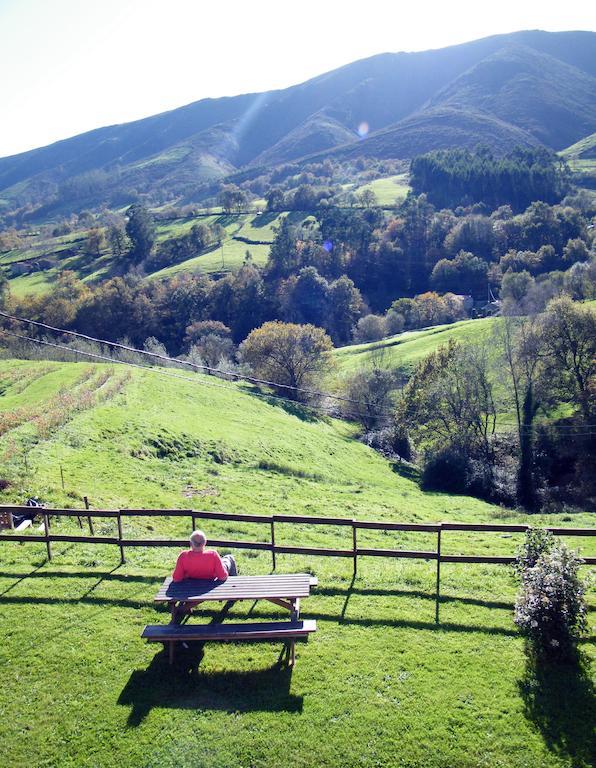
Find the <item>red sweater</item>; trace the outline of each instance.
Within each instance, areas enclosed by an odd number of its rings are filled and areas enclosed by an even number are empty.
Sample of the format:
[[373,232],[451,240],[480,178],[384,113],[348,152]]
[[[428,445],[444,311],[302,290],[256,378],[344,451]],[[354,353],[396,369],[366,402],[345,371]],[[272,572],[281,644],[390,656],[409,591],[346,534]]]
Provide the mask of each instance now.
[[186,578],[201,579],[209,579],[226,580],[228,577],[228,573],[217,551],[213,550],[204,550],[203,552],[192,550],[188,550],[181,553],[178,558],[172,577],[175,582],[181,581]]

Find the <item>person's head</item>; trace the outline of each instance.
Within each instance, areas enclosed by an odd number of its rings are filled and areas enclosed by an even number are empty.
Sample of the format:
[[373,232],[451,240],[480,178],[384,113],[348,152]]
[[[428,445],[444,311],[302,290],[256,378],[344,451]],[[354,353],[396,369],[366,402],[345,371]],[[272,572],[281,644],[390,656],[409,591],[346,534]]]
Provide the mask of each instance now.
[[206,544],[206,537],[203,531],[199,530],[194,530],[190,537],[190,543],[192,550],[197,551],[203,551]]

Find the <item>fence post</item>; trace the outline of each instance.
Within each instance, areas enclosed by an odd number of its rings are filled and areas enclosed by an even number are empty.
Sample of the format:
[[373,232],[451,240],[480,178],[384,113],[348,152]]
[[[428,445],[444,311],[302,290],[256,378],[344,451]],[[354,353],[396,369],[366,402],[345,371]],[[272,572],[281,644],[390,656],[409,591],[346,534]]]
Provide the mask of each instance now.
[[50,534],[49,529],[49,522],[48,515],[45,511],[43,514],[44,527],[46,540],[46,544],[48,560],[52,560],[52,556],[51,543],[49,537]]
[[274,519],[272,515],[270,524],[271,538],[272,565],[274,571],[276,568],[276,563],[275,540],[275,536]]
[[439,614],[440,592],[440,575],[441,553],[441,535],[442,529],[440,523],[437,533],[437,550],[436,573],[436,602],[435,619],[435,623],[439,624]]
[[[92,519],[90,515],[87,516],[87,517],[90,533],[92,535],[94,535],[94,529]],[[88,512],[90,508],[90,506],[89,501],[87,496],[84,496],[84,500],[85,508]]]
[[193,514],[191,514],[191,534],[196,528],[196,517],[193,512]]
[[117,518],[118,530],[119,543],[120,551],[121,564],[124,564],[126,562],[124,552],[123,540],[122,527],[121,512],[122,511],[118,510]]
[[353,578],[355,579],[357,575],[357,530],[354,519],[352,522],[353,546]]

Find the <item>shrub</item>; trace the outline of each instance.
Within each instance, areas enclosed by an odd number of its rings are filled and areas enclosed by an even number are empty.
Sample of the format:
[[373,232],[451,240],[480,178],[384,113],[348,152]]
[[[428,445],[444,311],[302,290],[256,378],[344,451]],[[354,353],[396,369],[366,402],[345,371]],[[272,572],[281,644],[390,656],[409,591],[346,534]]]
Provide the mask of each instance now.
[[528,529],[525,540],[518,550],[515,565],[516,570],[522,578],[524,573],[535,566],[541,556],[551,550],[555,541],[551,533],[543,529]]
[[466,454],[455,446],[449,446],[428,455],[423,468],[421,484],[424,490],[433,490],[454,493],[466,493],[468,477],[470,470],[470,461]]
[[370,314],[359,319],[353,333],[353,338],[355,343],[363,343],[380,340],[385,336],[387,331],[384,317],[378,315]]
[[389,459],[410,462],[412,458],[412,447],[407,432],[406,432],[397,425],[369,431],[362,438],[363,442]]
[[[519,560],[522,580],[521,589],[516,600],[514,621],[528,640],[534,653],[539,656],[564,658],[572,655],[577,641],[586,628],[586,608],[584,600],[585,587],[578,575],[580,561],[562,542],[553,541],[530,530],[527,537],[524,554],[527,564],[524,568]],[[535,565],[529,565],[536,556]]]

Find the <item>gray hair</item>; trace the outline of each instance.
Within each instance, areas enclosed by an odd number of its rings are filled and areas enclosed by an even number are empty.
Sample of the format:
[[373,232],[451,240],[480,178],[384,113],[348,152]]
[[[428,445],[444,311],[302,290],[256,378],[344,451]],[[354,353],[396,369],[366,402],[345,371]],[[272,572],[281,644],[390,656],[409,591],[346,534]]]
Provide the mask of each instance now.
[[207,540],[204,532],[200,530],[195,530],[190,536],[190,544],[193,549],[199,549],[205,546]]

